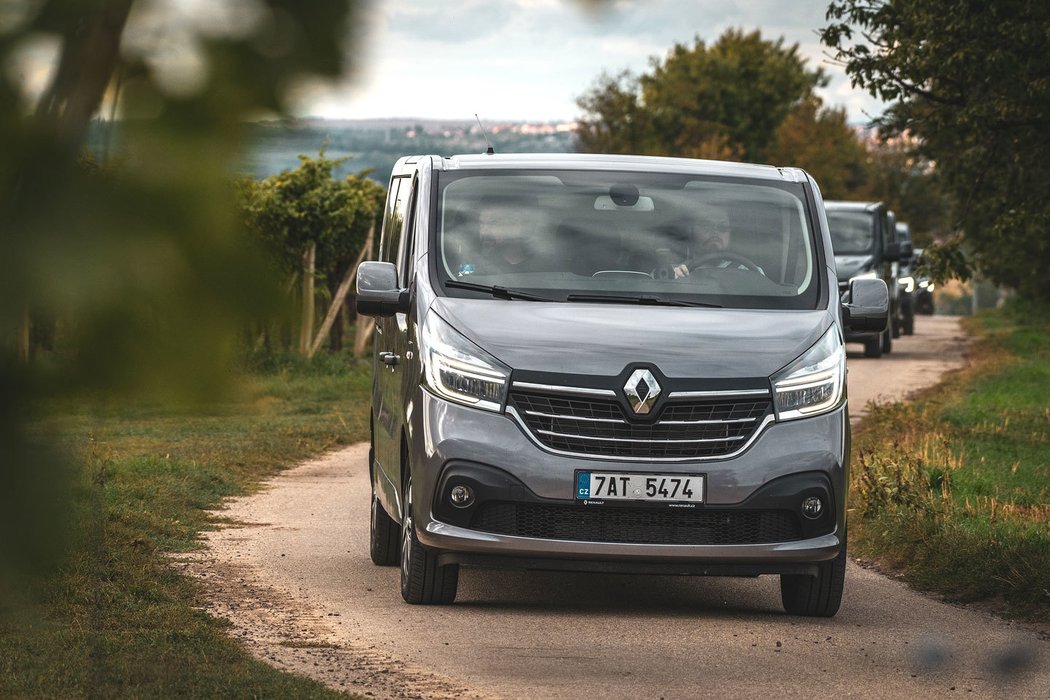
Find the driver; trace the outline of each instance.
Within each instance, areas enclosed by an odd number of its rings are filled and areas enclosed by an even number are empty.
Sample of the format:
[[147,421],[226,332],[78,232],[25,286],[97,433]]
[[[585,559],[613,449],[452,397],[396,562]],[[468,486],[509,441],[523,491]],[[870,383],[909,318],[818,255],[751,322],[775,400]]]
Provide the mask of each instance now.
[[478,213],[478,246],[474,253],[475,259],[462,265],[459,272],[460,277],[471,274],[494,274],[510,272],[534,272],[538,264],[532,255],[527,234],[530,212],[511,201],[497,201],[483,203]]
[[[741,258],[746,259],[730,250],[731,242],[731,224],[726,210],[720,206],[706,205],[700,210],[705,218],[693,220],[688,227],[688,246],[686,260],[673,266],[674,275],[676,279],[688,276],[692,268],[703,267],[732,269],[755,270],[765,273],[759,266],[744,264]],[[724,252],[726,256],[719,256]]]

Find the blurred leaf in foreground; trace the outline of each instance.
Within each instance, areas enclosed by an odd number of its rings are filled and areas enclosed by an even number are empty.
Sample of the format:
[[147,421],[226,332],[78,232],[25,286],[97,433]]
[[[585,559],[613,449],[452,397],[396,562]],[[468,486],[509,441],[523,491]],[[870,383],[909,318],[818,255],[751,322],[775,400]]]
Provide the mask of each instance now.
[[[25,2],[5,3],[0,12],[0,246],[0,454],[0,600],[7,575],[45,564],[40,555],[55,551],[53,533],[60,528],[66,468],[42,437],[31,439],[26,426],[40,399],[85,392],[109,399],[132,396],[158,402],[213,399],[229,382],[230,366],[249,317],[261,317],[278,297],[273,276],[243,230],[233,176],[241,158],[243,126],[262,114],[284,114],[290,90],[299,80],[339,78],[358,5],[354,0],[300,3],[289,0],[220,3],[101,0]],[[112,118],[103,152],[95,159],[83,155],[89,124],[100,114]]]

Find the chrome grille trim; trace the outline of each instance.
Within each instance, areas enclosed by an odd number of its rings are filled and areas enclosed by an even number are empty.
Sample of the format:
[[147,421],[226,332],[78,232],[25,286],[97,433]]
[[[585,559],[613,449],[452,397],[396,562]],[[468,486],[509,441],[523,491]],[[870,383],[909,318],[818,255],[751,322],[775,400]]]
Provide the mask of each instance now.
[[586,417],[563,414],[552,414],[538,411],[526,410],[526,414],[540,417],[564,420],[570,420],[592,422],[612,423],[619,424],[627,424],[627,421],[622,419],[598,418]]
[[[518,389],[556,393],[586,395],[604,397],[617,397],[616,391],[605,389],[552,385],[514,381],[511,385],[512,389]],[[762,397],[769,397],[771,392],[767,389],[743,389],[739,390],[685,391],[672,392],[668,395],[668,399],[709,398],[728,398],[745,396]]]
[[728,398],[745,396],[754,397],[767,397],[771,395],[769,389],[740,389],[742,390],[694,391],[688,391],[672,392],[668,395],[670,399],[700,398]]
[[511,386],[512,389],[516,388],[525,390],[558,393],[584,395],[602,397],[616,397],[616,393],[612,390],[591,388],[551,385],[514,381]]
[[752,417],[750,418],[729,419],[721,420],[697,420],[693,421],[685,420],[663,420],[659,421],[659,425],[715,425],[738,424],[754,422],[758,418]]
[[536,432],[554,437],[558,437],[583,440],[643,444],[689,444],[716,443],[738,441],[747,436],[736,436],[721,438],[693,439],[642,439],[607,437],[560,433],[543,429],[537,429]]

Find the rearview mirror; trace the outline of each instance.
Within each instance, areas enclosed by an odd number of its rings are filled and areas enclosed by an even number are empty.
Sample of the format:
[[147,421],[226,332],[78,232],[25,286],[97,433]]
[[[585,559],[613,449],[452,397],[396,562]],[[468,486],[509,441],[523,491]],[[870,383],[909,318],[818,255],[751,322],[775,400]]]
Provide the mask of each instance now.
[[399,289],[396,266],[391,263],[385,262],[363,262],[358,266],[357,279],[357,293],[355,306],[358,314],[370,316],[387,317],[400,313],[406,313],[409,309],[409,293],[407,289]]
[[621,197],[614,198],[608,195],[601,195],[596,198],[594,205],[594,209],[600,211],[623,211],[646,212],[654,211],[655,207],[654,202],[651,197],[645,196],[638,196],[633,200]]
[[880,279],[855,279],[850,282],[849,289],[843,303],[843,314],[845,323],[849,330],[856,332],[866,332],[881,333],[887,328],[889,315],[889,293],[886,283]]

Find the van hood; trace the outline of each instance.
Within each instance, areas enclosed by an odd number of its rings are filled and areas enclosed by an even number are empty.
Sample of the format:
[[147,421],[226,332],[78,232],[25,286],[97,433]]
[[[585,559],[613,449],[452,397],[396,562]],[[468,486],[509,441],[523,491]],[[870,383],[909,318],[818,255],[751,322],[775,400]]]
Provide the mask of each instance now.
[[833,322],[828,311],[774,311],[534,302],[438,297],[430,308],[468,338],[514,370],[604,376],[616,376],[629,364],[655,364],[667,377],[724,379],[766,377],[781,369],[812,346]]
[[872,268],[874,263],[874,259],[872,255],[835,255],[835,260],[837,271],[837,277],[839,281],[848,281],[851,277],[868,270]]

